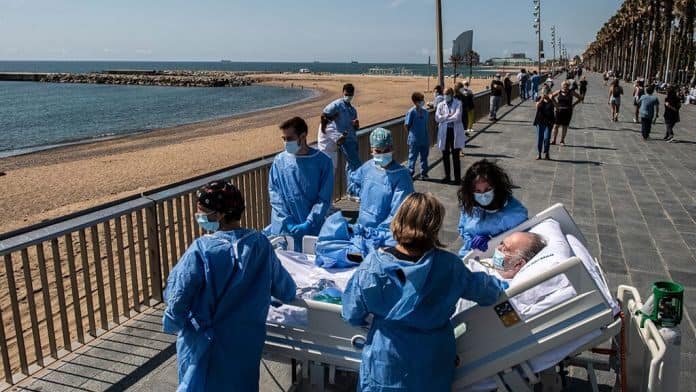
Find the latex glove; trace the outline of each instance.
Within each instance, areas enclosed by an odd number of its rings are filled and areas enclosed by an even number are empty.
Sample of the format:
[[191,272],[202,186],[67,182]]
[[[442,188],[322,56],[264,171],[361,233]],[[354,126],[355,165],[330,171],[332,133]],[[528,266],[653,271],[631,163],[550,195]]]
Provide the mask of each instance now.
[[311,227],[311,226],[310,222],[304,222],[304,223],[296,225],[289,225],[289,229],[291,234],[296,235],[306,235]]
[[473,239],[471,243],[471,248],[473,249],[477,249],[483,252],[487,251],[488,249],[488,242],[490,239],[490,237],[485,235],[476,235]]

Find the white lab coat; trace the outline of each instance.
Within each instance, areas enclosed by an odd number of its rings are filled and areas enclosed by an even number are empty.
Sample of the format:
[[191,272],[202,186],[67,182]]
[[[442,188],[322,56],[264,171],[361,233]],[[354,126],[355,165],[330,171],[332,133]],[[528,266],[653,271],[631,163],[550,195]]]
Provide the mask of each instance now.
[[336,169],[338,156],[337,155],[338,148],[337,141],[344,135],[338,131],[335,122],[332,121],[328,123],[324,132],[321,131],[321,124],[318,129],[317,146],[319,150],[331,158],[333,164],[334,170]]
[[438,104],[435,115],[436,122],[438,123],[438,138],[437,145],[440,150],[445,150],[447,130],[448,126],[454,126],[454,149],[459,149],[464,148],[466,140],[465,130],[462,121],[462,113],[461,102],[457,99],[453,99],[451,107],[444,101]]

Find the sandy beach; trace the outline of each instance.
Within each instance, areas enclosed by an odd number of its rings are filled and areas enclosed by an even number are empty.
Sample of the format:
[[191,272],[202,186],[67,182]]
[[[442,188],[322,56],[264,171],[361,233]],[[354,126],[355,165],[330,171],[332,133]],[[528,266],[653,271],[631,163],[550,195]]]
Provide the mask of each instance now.
[[[341,86],[349,81],[357,87],[354,103],[358,110],[360,122],[364,126],[404,114],[411,105],[410,96],[413,91],[422,91],[428,100],[432,95],[427,90],[427,77],[340,75],[265,74],[255,76],[264,83],[277,86],[310,88],[317,91],[317,96],[295,104],[233,117],[161,129],[117,139],[63,147],[0,160],[0,181],[3,191],[0,195],[0,233],[6,232],[157,187],[215,170],[280,150],[282,145],[278,136],[277,125],[285,119],[297,115],[306,119],[310,128],[310,140],[315,140],[321,110],[327,103],[340,95]],[[477,92],[488,84],[488,80],[473,80],[472,86]],[[430,79],[430,87],[434,87],[435,81]]]

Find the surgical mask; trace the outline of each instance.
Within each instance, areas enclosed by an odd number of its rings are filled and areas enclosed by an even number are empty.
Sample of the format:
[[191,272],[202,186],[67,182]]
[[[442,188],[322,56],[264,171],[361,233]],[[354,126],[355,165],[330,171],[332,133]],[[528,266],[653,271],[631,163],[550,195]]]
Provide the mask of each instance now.
[[500,250],[496,248],[492,257],[492,262],[495,269],[501,270],[501,271],[505,269],[504,267],[505,261],[505,256]]
[[446,94],[445,99],[447,103],[451,103],[453,99],[453,96],[451,95],[447,95]]
[[291,154],[296,154],[300,147],[298,139],[297,141],[285,141],[285,151]]
[[208,221],[208,214],[200,213],[196,213],[195,216],[197,222],[205,232],[216,232],[219,228],[219,221]]
[[494,191],[492,188],[491,190],[483,193],[474,193],[474,198],[478,204],[479,203],[482,206],[486,206],[490,205],[494,198]]
[[344,96],[343,98],[344,102],[348,103],[352,103],[351,102],[353,98],[353,96]]
[[389,153],[378,154],[374,154],[373,156],[374,163],[382,167],[386,166],[393,160],[392,156],[392,152],[387,152]]

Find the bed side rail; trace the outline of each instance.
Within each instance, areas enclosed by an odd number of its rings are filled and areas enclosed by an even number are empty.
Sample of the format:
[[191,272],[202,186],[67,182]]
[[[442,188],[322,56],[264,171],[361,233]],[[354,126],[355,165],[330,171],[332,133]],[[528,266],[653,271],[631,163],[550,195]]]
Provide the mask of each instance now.
[[[454,317],[453,322],[458,331],[464,329],[466,331],[457,337],[457,351],[460,362],[455,371],[455,386],[465,386],[494,375],[504,370],[523,363],[528,360],[553,348],[571,341],[608,325],[613,321],[612,311],[599,289],[579,258],[573,257],[538,276],[507,289],[505,296],[492,307],[475,306]],[[577,294],[571,298],[523,321],[508,300],[560,274],[564,274],[571,283]]]

